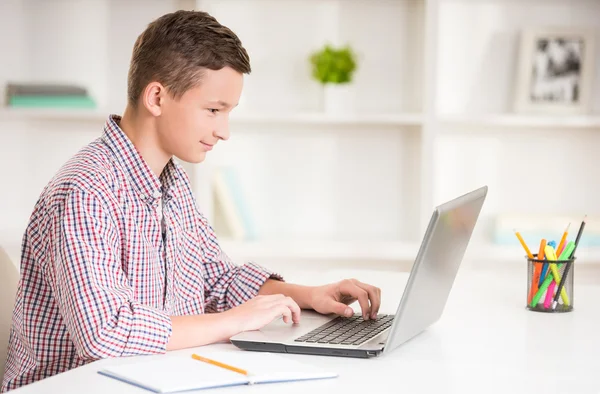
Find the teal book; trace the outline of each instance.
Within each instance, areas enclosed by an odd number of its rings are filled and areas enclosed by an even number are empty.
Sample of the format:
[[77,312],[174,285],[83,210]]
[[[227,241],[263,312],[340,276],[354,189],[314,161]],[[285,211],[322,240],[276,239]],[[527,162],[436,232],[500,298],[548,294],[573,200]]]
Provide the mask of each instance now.
[[245,231],[246,240],[255,240],[257,236],[256,234],[256,230],[252,216],[250,207],[248,205],[242,189],[241,183],[237,173],[234,168],[228,167],[223,169],[224,176],[228,189],[230,190],[233,202],[240,217]]
[[19,96],[13,96],[9,98],[8,105],[12,107],[25,108],[69,108],[92,109],[96,108],[96,103],[90,96],[73,96],[69,95],[55,96],[25,95],[21,95]]
[[213,173],[213,189],[215,200],[215,230],[220,237],[226,236],[236,240],[243,240],[247,238],[246,232],[243,220],[237,206],[230,186],[227,181],[225,171],[218,169]]

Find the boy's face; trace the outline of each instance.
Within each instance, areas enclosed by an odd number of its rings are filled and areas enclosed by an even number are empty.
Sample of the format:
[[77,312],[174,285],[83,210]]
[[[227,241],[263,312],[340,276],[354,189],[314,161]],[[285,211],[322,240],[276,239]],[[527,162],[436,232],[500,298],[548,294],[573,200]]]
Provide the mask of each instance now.
[[229,67],[225,67],[216,71],[207,69],[199,86],[189,89],[178,101],[166,94],[161,105],[161,114],[157,119],[157,130],[161,146],[169,155],[173,155],[184,161],[192,163],[199,163],[204,160],[207,152],[213,149],[214,145],[220,140],[225,140],[229,139],[228,119],[230,111],[237,105],[241,94],[243,83],[243,75]]

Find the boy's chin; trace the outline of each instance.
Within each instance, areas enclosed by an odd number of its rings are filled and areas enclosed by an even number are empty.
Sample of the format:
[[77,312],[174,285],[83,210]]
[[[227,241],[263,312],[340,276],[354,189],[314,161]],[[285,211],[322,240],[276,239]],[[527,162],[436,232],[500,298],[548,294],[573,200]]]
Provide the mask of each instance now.
[[179,159],[185,162],[192,164],[197,164],[201,163],[205,160],[206,156],[206,152],[197,152],[199,153],[193,152],[195,153],[189,154],[189,153],[185,155],[176,155]]

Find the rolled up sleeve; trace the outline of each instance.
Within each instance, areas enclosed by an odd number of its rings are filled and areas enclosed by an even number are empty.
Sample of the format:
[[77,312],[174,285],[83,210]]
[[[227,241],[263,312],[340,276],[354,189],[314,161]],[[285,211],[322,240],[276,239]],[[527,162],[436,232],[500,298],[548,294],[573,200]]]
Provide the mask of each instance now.
[[205,264],[205,271],[207,274],[205,292],[205,308],[207,312],[221,312],[239,305],[257,296],[260,289],[265,282],[269,279],[284,280],[281,276],[255,263],[250,262],[240,266],[236,266],[223,251],[219,259]]

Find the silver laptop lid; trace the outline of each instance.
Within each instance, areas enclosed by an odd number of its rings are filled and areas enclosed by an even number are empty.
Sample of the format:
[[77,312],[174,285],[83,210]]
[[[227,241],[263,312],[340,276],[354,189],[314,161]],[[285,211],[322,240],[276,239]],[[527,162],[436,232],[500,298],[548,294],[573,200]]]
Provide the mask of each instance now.
[[489,188],[485,186],[438,206],[433,213],[412,269],[393,323],[384,348],[384,353],[392,350],[418,334],[437,321],[441,316],[484,202]]

